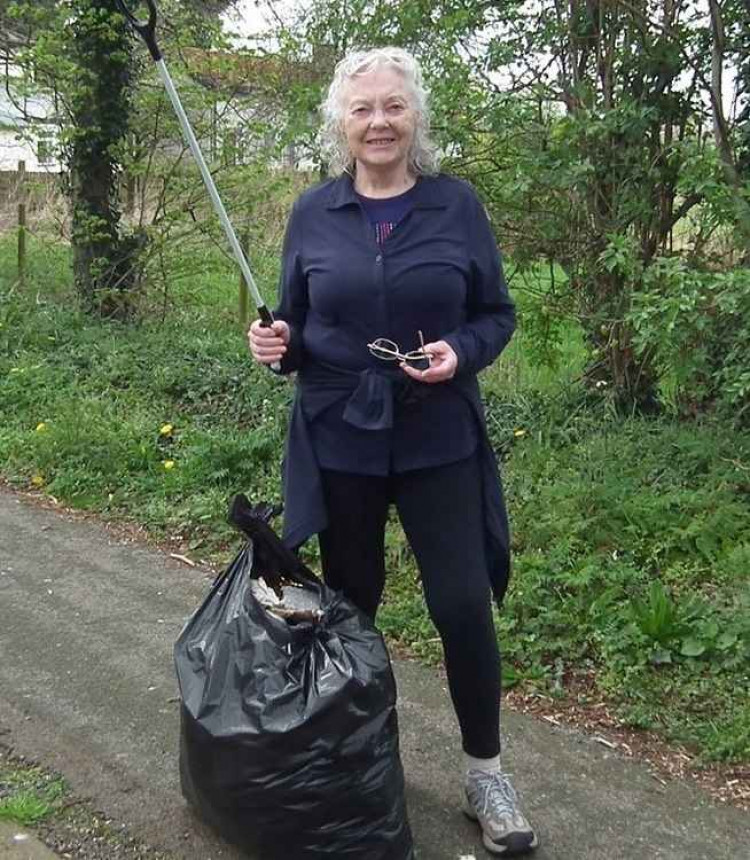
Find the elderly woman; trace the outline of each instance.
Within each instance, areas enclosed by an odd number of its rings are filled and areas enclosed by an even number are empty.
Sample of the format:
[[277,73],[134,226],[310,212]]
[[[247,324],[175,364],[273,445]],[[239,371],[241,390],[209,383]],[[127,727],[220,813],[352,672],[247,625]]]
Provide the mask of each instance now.
[[254,323],[248,333],[252,355],[262,364],[280,363],[282,373],[297,371],[297,393],[288,438],[285,468],[285,540],[294,547],[318,533],[324,579],[374,620],[385,583],[384,534],[389,506],[394,503],[419,567],[428,610],[442,640],[450,692],[458,719],[465,758],[464,811],[481,825],[484,843],[491,852],[508,855],[532,850],[538,842],[499,763],[500,662],[491,609],[491,595],[501,602],[510,570],[508,528],[496,463],[488,442],[476,374],[495,360],[515,330],[514,308],[506,287],[500,257],[485,211],[469,184],[436,172],[436,157],[428,135],[427,95],[416,60],[402,49],[386,48],[348,54],[338,65],[323,108],[332,179],[303,193],[293,207],[284,244],[280,304],[272,328]]

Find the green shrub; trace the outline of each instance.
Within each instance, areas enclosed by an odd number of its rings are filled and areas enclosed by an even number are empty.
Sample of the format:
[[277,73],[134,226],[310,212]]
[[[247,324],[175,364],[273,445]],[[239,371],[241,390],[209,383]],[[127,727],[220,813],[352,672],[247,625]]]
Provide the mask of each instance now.
[[643,273],[643,288],[634,294],[632,310],[629,319],[635,330],[634,342],[640,355],[649,357],[658,371],[663,398],[673,409],[682,413],[705,409],[716,401],[739,418],[747,418],[750,395],[750,271],[744,268],[721,272],[702,271],[693,268],[681,257],[659,257]]

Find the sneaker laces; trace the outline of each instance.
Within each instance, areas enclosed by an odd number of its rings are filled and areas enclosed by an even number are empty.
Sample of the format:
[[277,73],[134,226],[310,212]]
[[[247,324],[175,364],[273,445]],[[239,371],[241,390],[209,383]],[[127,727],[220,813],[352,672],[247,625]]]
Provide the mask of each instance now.
[[517,795],[507,776],[501,772],[487,772],[475,771],[472,775],[472,780],[475,784],[480,795],[482,805],[481,814],[486,815],[491,806],[493,812],[499,815],[514,815],[516,810]]

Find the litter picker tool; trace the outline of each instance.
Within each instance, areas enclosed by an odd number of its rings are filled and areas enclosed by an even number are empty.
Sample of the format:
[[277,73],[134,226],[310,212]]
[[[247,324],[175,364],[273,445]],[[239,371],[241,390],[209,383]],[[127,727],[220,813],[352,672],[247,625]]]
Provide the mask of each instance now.
[[[193,156],[199,168],[205,185],[224,230],[235,258],[240,267],[245,284],[263,325],[270,326],[274,320],[259,291],[242,248],[226,211],[181,101],[156,40],[157,9],[154,0],[144,0],[148,7],[150,17],[145,22],[139,19],[129,7],[128,0],[117,0],[117,5],[132,27],[143,39],[150,52],[169,97]],[[271,368],[276,371],[280,370],[280,364],[276,363]],[[134,0],[129,6],[137,6],[141,0]]]

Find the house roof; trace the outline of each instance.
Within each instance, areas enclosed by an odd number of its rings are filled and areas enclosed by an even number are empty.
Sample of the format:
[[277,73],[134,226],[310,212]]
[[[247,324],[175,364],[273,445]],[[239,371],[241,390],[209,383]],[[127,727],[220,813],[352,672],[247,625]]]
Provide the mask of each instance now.
[[206,87],[218,90],[229,90],[236,94],[253,95],[272,95],[287,91],[296,85],[314,83],[325,75],[326,70],[311,63],[294,63],[278,55],[255,55],[225,51],[208,51],[198,48],[187,48],[182,51],[190,75]]
[[20,129],[32,126],[55,126],[57,122],[54,104],[50,98],[40,94],[18,99],[12,98],[8,91],[3,88],[0,92],[0,127],[6,129],[11,128]]

